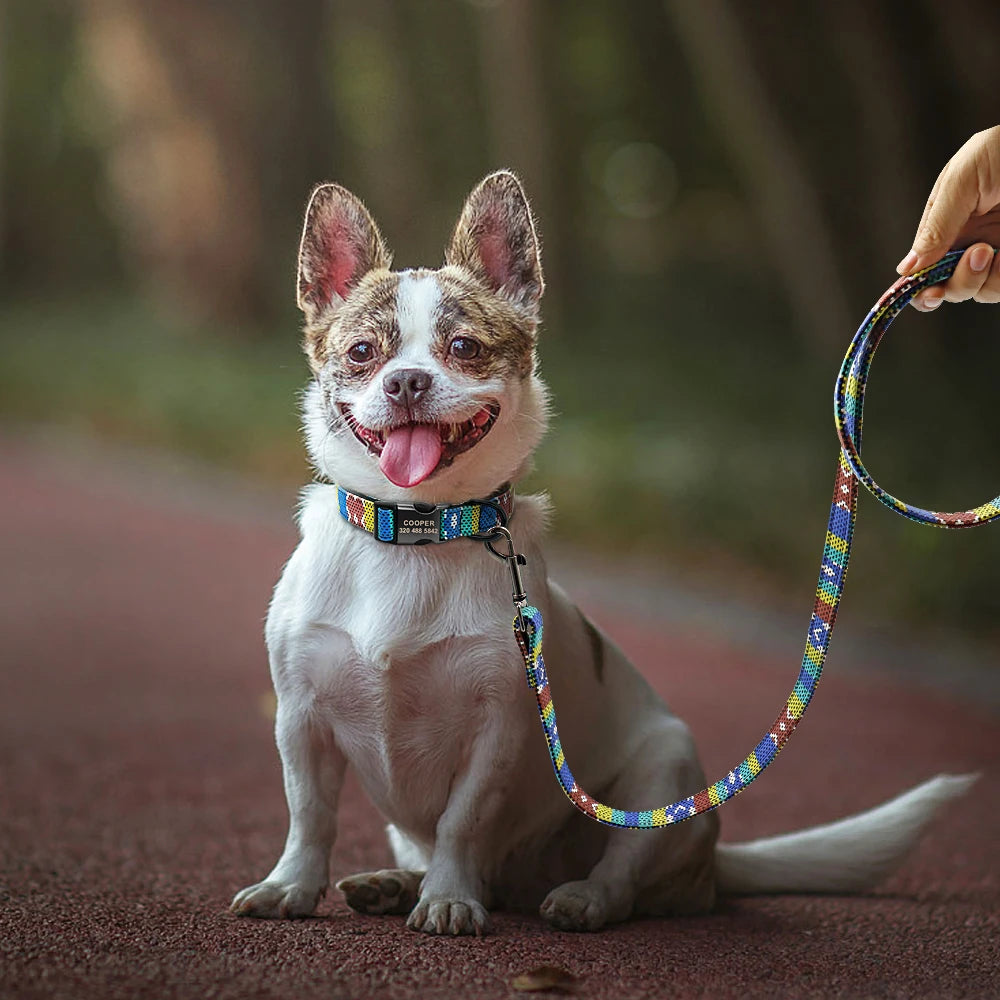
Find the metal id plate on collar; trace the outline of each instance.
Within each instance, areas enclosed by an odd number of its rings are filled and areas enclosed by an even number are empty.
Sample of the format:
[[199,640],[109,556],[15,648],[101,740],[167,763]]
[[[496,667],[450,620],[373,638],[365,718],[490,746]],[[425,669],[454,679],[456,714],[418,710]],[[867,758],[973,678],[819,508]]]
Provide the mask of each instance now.
[[395,504],[396,512],[397,544],[427,544],[441,541],[441,509],[428,505],[429,509],[421,510],[415,505],[402,503]]

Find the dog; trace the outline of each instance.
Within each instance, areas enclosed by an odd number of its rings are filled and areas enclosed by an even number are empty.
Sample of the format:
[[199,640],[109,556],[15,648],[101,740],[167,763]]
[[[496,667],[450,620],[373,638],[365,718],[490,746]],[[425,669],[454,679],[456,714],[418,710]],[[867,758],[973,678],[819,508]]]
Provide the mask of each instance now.
[[[496,496],[523,475],[546,428],[549,402],[535,360],[543,279],[535,221],[516,175],[502,170],[487,177],[468,195],[441,268],[396,271],[376,223],[360,200],[336,183],[317,186],[307,207],[298,260],[298,304],[304,315],[304,347],[312,374],[303,405],[306,443],[320,480],[305,488],[299,514],[300,542],[280,576],[267,619],[266,636],[277,703],[276,733],[290,818],[286,846],[270,875],[234,896],[232,911],[257,918],[311,915],[327,889],[341,787],[349,763],[384,818],[397,869],[351,875],[336,884],[354,910],[369,914],[404,914],[411,929],[432,934],[483,934],[491,909],[536,910],[555,928],[589,932],[634,916],[705,913],[720,893],[851,892],[868,889],[899,863],[939,806],[966,791],[973,777],[940,776],[869,812],[826,826],[746,844],[720,844],[715,811],[659,830],[610,829],[585,817],[559,792],[511,627],[511,582],[506,566],[467,538],[426,545],[389,544],[378,532],[422,531],[435,507],[482,498],[498,520]],[[645,808],[673,802],[707,785],[690,733],[610,640],[590,623],[547,575],[543,547],[548,504],[542,495],[518,495],[508,524],[519,552],[524,553],[523,584],[546,621],[546,659],[558,698],[561,737],[581,787],[622,808]],[[396,513],[397,525],[364,524],[364,497]],[[341,487],[356,500],[348,510]]]

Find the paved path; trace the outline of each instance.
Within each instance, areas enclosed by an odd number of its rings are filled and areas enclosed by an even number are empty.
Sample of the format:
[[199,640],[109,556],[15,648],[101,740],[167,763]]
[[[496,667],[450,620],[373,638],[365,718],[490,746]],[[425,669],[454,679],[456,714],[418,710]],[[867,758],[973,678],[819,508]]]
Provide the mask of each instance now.
[[[984,775],[969,800],[942,819],[900,873],[866,898],[782,897],[728,901],[711,917],[634,922],[593,936],[554,932],[536,918],[496,915],[493,935],[481,940],[429,938],[406,931],[401,918],[363,918],[331,896],[316,919],[291,923],[240,921],[225,911],[232,892],[267,872],[284,839],[285,815],[269,715],[268,680],[260,629],[271,586],[294,541],[292,530],[233,491],[196,490],[197,504],[147,480],[145,491],[84,461],[56,464],[18,438],[0,442],[0,998],[235,997],[511,997],[511,978],[543,963],[577,974],[582,997],[1000,997],[1000,808],[1000,727],[994,715],[892,680],[839,670],[837,649],[809,717],[769,773],[722,813],[724,837],[742,839],[834,818],[873,804],[939,771],[981,770]],[[783,701],[793,673],[720,638],[612,615],[591,605],[655,685],[692,724],[711,777],[743,755]],[[389,863],[378,817],[353,781],[348,781],[332,868],[336,875]]]

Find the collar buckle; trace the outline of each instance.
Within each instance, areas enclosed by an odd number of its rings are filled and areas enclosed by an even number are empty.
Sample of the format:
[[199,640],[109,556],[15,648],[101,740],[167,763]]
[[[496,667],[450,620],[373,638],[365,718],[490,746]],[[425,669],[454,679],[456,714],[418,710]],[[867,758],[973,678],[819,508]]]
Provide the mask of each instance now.
[[442,507],[437,505],[403,503],[394,504],[396,515],[396,543],[404,545],[418,545],[441,542],[441,523]]

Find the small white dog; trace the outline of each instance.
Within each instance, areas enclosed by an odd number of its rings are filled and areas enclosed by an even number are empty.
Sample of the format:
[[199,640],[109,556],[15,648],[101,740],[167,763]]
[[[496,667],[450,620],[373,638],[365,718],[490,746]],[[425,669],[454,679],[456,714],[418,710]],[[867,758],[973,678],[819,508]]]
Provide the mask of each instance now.
[[[407,914],[410,928],[436,934],[483,933],[489,908],[534,909],[559,929],[592,930],[633,915],[702,912],[712,908],[717,892],[853,891],[869,887],[901,860],[939,804],[965,791],[972,778],[939,777],[872,811],[828,826],[744,845],[719,845],[715,812],[663,830],[610,830],[577,813],[556,785],[511,625],[510,579],[504,565],[467,538],[420,546],[387,543],[438,534],[442,507],[495,495],[523,473],[547,425],[546,390],[536,371],[536,340],[543,283],[535,225],[521,185],[510,172],[488,176],[468,197],[441,269],[395,272],[376,225],[359,199],[333,183],[317,187],[308,206],[299,256],[298,302],[305,315],[305,349],[315,377],[305,396],[305,429],[312,462],[333,485],[315,483],[305,490],[300,516],[301,541],[277,585],[265,630],[278,706],[276,731],[290,816],[286,848],[269,876],[235,895],[234,913],[264,918],[311,915],[326,889],[341,787],[348,762],[385,818],[398,869],[354,875],[337,883],[351,906],[360,912]],[[547,505],[541,496],[517,496],[510,525],[518,550],[526,554],[525,586],[546,621],[546,658],[558,706],[562,741],[580,785],[615,806],[640,810],[670,803],[706,786],[690,734],[621,654],[547,577],[542,548]],[[366,517],[363,498],[344,506],[337,486],[375,500]],[[373,523],[378,501],[399,523]]]

